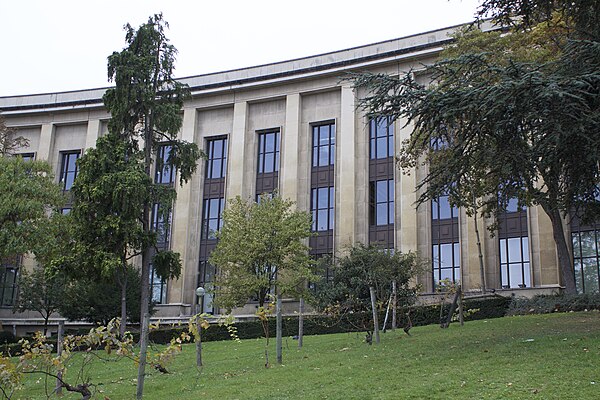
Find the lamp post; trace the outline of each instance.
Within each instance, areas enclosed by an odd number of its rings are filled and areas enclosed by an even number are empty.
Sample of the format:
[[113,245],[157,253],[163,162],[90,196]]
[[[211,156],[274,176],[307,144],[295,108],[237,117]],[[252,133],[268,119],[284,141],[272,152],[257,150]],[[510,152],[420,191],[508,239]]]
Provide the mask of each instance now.
[[197,367],[202,367],[202,354],[201,331],[202,327],[201,326],[201,319],[200,315],[203,307],[203,300],[206,290],[202,287],[198,287],[195,292],[197,297],[196,314],[196,326],[198,333],[196,339],[196,361]]

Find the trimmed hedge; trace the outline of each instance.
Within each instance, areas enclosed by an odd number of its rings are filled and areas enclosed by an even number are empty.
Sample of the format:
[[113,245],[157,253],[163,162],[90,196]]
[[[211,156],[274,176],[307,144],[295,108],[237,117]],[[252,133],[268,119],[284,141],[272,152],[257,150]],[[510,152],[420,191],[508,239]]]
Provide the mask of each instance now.
[[[351,332],[364,332],[364,321],[371,321],[371,313],[346,314],[342,319],[323,315],[312,315],[304,317],[304,335],[314,335]],[[478,309],[480,310],[468,316],[465,320],[475,320],[504,317],[511,302],[511,298],[498,296],[489,298],[465,299],[464,310]],[[440,306],[439,305],[417,306],[411,307],[410,316],[413,326],[418,326],[434,324],[439,324]],[[238,322],[235,325],[239,339],[249,339],[265,337],[260,320]],[[160,344],[168,343],[172,338],[180,334],[187,328],[181,327],[166,329],[161,329],[150,332],[150,341]],[[202,341],[230,340],[230,336],[225,326],[212,325],[202,332]],[[298,316],[283,318],[282,324],[283,336],[296,336],[298,332]],[[397,315],[399,328],[405,326],[407,320],[400,308]],[[275,337],[275,318],[271,317],[269,321],[269,332],[271,337]],[[443,315],[446,316],[449,311],[450,304],[445,304]],[[385,313],[381,313],[379,317],[380,325],[384,321]],[[387,326],[391,327],[391,315]]]
[[537,295],[531,298],[514,298],[511,303],[506,315],[515,315],[538,314],[557,312],[563,312],[593,310],[600,310],[600,294],[560,294],[556,295]]

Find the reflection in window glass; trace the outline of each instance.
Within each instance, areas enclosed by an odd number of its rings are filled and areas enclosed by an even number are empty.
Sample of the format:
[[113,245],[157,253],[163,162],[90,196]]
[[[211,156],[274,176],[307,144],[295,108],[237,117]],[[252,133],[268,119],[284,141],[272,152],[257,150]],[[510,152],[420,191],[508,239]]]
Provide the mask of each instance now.
[[311,210],[313,222],[312,223],[312,231],[325,231],[334,229],[334,186],[329,187],[313,188],[311,191]]
[[528,237],[512,237],[514,238],[502,239],[499,240],[500,252],[500,267],[502,287],[505,288],[531,287],[531,276],[529,260],[529,248]]
[[370,205],[370,213],[369,217],[371,225],[383,226],[384,225],[390,225],[394,223],[394,179],[385,180],[382,180],[370,182]]
[[576,286],[579,293],[598,293],[600,288],[599,283],[599,263],[600,231],[596,230],[589,230],[591,231],[572,232],[572,240],[574,260],[574,271]]
[[371,119],[369,122],[369,137],[370,135],[369,149],[370,159],[382,159],[394,156],[394,131],[392,117],[377,117]]
[[210,199],[204,199],[203,204],[203,213],[201,237],[203,239],[216,239],[216,234],[222,226],[223,222],[221,217],[224,206],[224,198],[212,198]]
[[166,282],[160,279],[156,273],[155,268],[154,270],[153,264],[150,264],[150,285],[151,291],[152,301],[158,304],[166,304]]
[[59,182],[63,191],[67,191],[71,189],[77,174],[77,167],[76,162],[80,155],[80,151],[74,151],[70,152],[61,152],[61,166]]
[[206,179],[216,179],[225,177],[227,164],[227,138],[218,138],[214,139],[207,140],[207,150]]
[[279,131],[274,131],[270,132],[258,133],[258,174],[278,172],[279,170],[280,146]]
[[167,144],[163,144],[159,146],[157,152],[157,156],[155,170],[155,182],[162,184],[170,184],[174,183],[175,179],[175,168],[173,168],[169,161],[170,153],[171,155],[172,146]]
[[312,126],[312,138],[313,136],[312,149],[313,153],[312,160],[312,167],[320,167],[334,165],[335,159],[335,123],[329,123],[327,124]]
[[440,220],[454,218],[458,218],[458,208],[450,206],[449,197],[447,196],[440,196],[439,198],[432,200],[432,220]]
[[432,247],[432,251],[433,273],[434,287],[439,286],[441,281],[447,281],[451,283],[460,283],[460,247],[458,242],[453,243],[435,244]]

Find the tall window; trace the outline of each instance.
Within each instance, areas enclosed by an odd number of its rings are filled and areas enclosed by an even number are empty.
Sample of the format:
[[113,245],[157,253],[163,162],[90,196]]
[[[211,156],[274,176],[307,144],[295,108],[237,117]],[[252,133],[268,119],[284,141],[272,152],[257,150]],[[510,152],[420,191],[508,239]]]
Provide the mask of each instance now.
[[222,226],[223,221],[222,220],[221,215],[224,208],[224,198],[211,198],[203,200],[203,213],[202,224],[201,239],[216,239],[216,233]]
[[208,149],[207,153],[208,157],[207,161],[206,176],[207,179],[213,179],[224,178],[226,174],[227,162],[227,138],[223,138],[208,139],[207,144]]
[[276,172],[279,171],[280,147],[279,131],[271,131],[269,132],[263,132],[258,134],[258,172],[259,174]]
[[370,144],[369,149],[370,155],[370,159],[382,159],[394,156],[394,135],[393,122],[391,117],[377,117],[371,119],[369,122]]
[[499,240],[500,252],[500,267],[502,286],[504,288],[531,287],[531,279],[529,259],[529,244],[527,236],[504,238]]
[[526,207],[520,206],[516,198],[510,198],[507,203],[505,212],[498,217],[498,236],[499,240],[500,268],[501,284],[502,288],[518,288],[531,287],[532,285],[529,250],[529,246],[527,216],[527,211]]
[[434,288],[445,282],[454,283],[460,282],[460,248],[458,222],[458,211],[457,207],[451,206],[448,196],[442,196],[431,201],[432,210],[432,262],[433,284]]
[[158,304],[163,304],[167,302],[166,295],[166,286],[164,281],[157,275],[153,265],[150,263],[150,284],[152,301]]
[[157,238],[157,246],[164,249],[169,248],[172,213],[170,209],[167,211],[162,209],[161,205],[159,203],[155,203],[152,208],[152,214],[151,229],[156,232]]
[[599,275],[600,257],[600,230],[594,229],[595,230],[577,231],[572,232],[572,238],[574,262],[574,269],[576,286],[579,293],[598,293],[600,289]]
[[169,159],[172,150],[172,146],[168,144],[163,144],[158,147],[157,154],[155,172],[155,183],[164,184],[173,184],[175,181],[175,168],[170,164]]
[[80,151],[69,151],[67,152],[61,152],[61,162],[60,177],[59,181],[63,191],[67,191],[71,189],[77,174],[77,167],[76,162],[80,155]]
[[328,123],[326,124],[312,126],[312,135],[313,139],[312,148],[313,153],[312,160],[312,167],[322,167],[332,165],[334,165],[335,159],[335,123]]
[[319,188],[313,188],[311,192],[311,209],[313,221],[312,230],[317,232],[321,231],[334,230],[334,187],[321,187]]
[[0,267],[0,307],[12,307],[15,302],[17,294],[17,287],[20,263],[20,257],[7,259],[2,261],[2,265]]
[[394,182],[393,178],[388,180],[381,180],[370,182],[370,224],[380,226],[392,224],[394,223]]

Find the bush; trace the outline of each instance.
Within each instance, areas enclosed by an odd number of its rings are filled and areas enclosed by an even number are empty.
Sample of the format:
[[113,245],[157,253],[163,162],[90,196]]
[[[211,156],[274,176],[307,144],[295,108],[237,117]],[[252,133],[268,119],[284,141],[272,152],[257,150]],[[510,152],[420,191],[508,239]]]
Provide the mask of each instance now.
[[515,315],[538,314],[557,312],[582,311],[587,310],[600,310],[600,294],[559,294],[557,295],[538,295],[531,298],[513,298],[508,309],[507,315]]
[[18,341],[18,340],[12,332],[8,331],[0,331],[0,344],[15,343]]
[[[363,321],[372,319],[371,313],[348,313],[342,318],[323,315],[313,315],[305,316],[303,327],[305,335],[315,335],[350,332],[364,332]],[[490,298],[467,299],[464,303],[464,310],[478,309],[480,310],[468,316],[465,320],[476,320],[503,317],[508,309],[512,299],[498,296]],[[427,306],[414,306],[410,308],[410,315],[413,326],[418,326],[434,324],[439,324],[439,305],[429,305]],[[255,320],[235,323],[239,339],[251,339],[263,337],[264,333],[260,321]],[[158,344],[168,343],[174,337],[188,328],[183,326],[151,331],[149,336],[151,341]],[[202,341],[209,341],[230,340],[230,335],[225,326],[213,325],[202,332]],[[298,316],[282,318],[282,336],[296,336],[298,332]],[[406,310],[399,309],[397,315],[398,327],[402,328],[407,321],[405,315]],[[275,333],[275,318],[269,318],[269,330]],[[384,322],[385,312],[379,314],[380,325]],[[444,308],[444,316],[448,313],[450,305],[446,304]],[[387,327],[391,328],[391,314]]]

